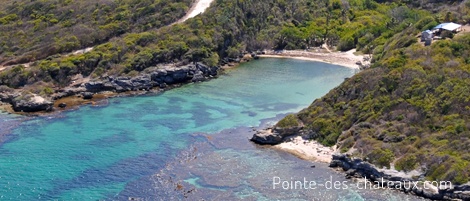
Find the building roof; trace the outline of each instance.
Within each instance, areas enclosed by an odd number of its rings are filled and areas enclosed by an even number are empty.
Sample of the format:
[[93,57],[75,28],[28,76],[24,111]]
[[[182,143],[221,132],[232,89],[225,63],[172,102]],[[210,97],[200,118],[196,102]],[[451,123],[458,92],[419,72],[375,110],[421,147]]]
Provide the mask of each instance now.
[[423,33],[426,32],[430,34],[434,33],[430,30],[426,30],[424,31],[423,32]]
[[436,29],[442,29],[450,31],[453,31],[461,27],[461,25],[460,24],[456,24],[456,23],[451,22],[449,23],[444,23],[440,24],[433,28]]

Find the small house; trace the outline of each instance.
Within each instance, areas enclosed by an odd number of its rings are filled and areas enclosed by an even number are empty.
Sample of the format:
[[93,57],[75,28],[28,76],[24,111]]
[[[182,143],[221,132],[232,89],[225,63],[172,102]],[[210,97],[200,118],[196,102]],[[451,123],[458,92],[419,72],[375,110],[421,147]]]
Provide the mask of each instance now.
[[455,33],[460,32],[462,28],[462,25],[451,22],[449,23],[444,23],[440,24],[433,28],[433,30],[435,30],[439,32],[444,31],[449,31]]
[[433,33],[431,30],[425,30],[427,31],[423,31],[421,34],[421,42],[428,40],[426,39],[430,39],[432,40],[434,34]]

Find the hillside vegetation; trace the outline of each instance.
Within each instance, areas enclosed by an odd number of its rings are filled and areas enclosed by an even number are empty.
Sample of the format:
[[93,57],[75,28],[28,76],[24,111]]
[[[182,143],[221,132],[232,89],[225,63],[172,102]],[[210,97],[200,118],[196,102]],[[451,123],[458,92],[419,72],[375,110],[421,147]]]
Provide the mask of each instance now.
[[184,16],[193,0],[122,0],[118,1],[106,0],[88,1],[78,0],[7,0],[0,3],[0,64],[10,65],[43,59],[53,54],[68,52],[102,43],[122,34],[132,32],[141,32],[161,27],[169,24]]
[[317,100],[309,107],[297,114],[298,118],[306,125],[306,129],[315,132],[315,138],[324,144],[330,146],[338,143],[339,147],[343,152],[355,148],[353,154],[362,158],[368,158],[370,162],[382,167],[390,167],[390,163],[394,163],[396,169],[407,171],[415,169],[423,169],[431,180],[450,180],[456,183],[466,183],[470,175],[470,141],[470,62],[470,35],[464,35],[450,40],[440,41],[427,48],[419,44],[414,44],[407,48],[395,50],[391,56],[379,62],[376,68],[366,70],[349,79],[322,98]]
[[302,49],[320,45],[326,42],[330,45],[337,46],[339,50],[347,50],[356,47],[365,53],[373,52],[377,55],[384,51],[382,47],[394,34],[400,32],[415,22],[420,21],[422,28],[429,28],[446,19],[427,17],[431,15],[427,12],[413,9],[402,3],[386,3],[380,4],[374,1],[368,0],[296,0],[287,2],[279,0],[247,0],[243,1],[217,0],[214,5],[202,15],[189,20],[185,23],[146,32],[125,34],[97,47],[91,52],[81,55],[65,57],[53,57],[33,63],[31,68],[17,67],[0,73],[0,84],[15,88],[22,87],[40,82],[50,83],[55,86],[65,86],[69,84],[73,75],[80,74],[96,77],[104,75],[120,75],[124,74],[133,75],[149,67],[160,64],[180,62],[186,63],[201,61],[211,66],[215,66],[224,58],[235,58],[245,51],[254,51],[264,49]]
[[[33,63],[30,68],[19,66],[0,72],[0,84],[19,89],[29,86],[36,86],[36,93],[51,94],[56,89],[69,85],[73,76],[78,74],[99,78],[108,75],[136,75],[147,68],[161,64],[202,62],[212,67],[229,58],[238,58],[242,52],[266,49],[305,49],[326,43],[341,51],[356,48],[364,53],[373,53],[375,63],[371,68],[354,76],[298,114],[283,121],[283,127],[292,123],[305,125],[305,129],[313,132],[316,139],[326,145],[338,144],[343,152],[349,151],[377,165],[389,168],[391,163],[400,170],[422,169],[430,179],[443,179],[461,183],[468,181],[470,174],[470,156],[467,152],[470,142],[469,105],[470,37],[466,35],[440,41],[427,48],[417,43],[417,34],[442,22],[452,21],[460,23],[469,23],[470,1],[445,1],[423,0],[418,1],[394,0],[219,0],[203,14],[177,25],[155,29],[170,22],[183,15],[188,1],[135,1],[127,0],[106,2],[76,1],[53,1],[25,1],[21,3],[10,2],[2,6],[0,21],[1,61],[17,62],[47,58]],[[107,41],[88,53],[64,57],[49,55],[103,42]],[[16,30],[29,30],[19,37],[12,37]],[[74,32],[85,26],[89,32]]]
[[[410,171],[416,169],[423,171],[429,180],[453,181],[456,185],[466,183],[470,177],[470,141],[470,34],[457,35],[453,38],[434,42],[431,46],[425,47],[414,37],[419,30],[427,29],[440,14],[435,14],[421,19],[375,48],[374,57],[377,61],[372,68],[361,72],[349,79],[320,99],[315,100],[312,105],[298,113],[297,117],[305,126],[304,130],[323,144],[329,146],[337,144],[342,152],[347,152],[382,167],[389,168],[393,165],[397,170]],[[466,12],[470,8],[470,4],[466,3]]]

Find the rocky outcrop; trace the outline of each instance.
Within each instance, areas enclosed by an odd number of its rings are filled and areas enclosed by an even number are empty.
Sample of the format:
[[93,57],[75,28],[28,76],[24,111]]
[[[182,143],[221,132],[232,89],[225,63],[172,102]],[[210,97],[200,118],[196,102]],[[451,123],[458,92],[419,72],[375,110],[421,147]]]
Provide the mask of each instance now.
[[277,127],[273,128],[270,128],[262,130],[256,132],[250,140],[258,144],[265,145],[274,145],[282,143],[286,137],[298,134],[298,132],[303,128],[299,127],[294,127],[284,128]]
[[88,100],[93,98],[94,94],[90,92],[84,92],[81,94],[83,99]]
[[18,93],[13,93],[12,91],[6,92],[8,91],[3,91],[1,92],[0,93],[0,100],[1,102],[10,103],[11,105],[12,100],[17,97],[21,95]]
[[70,96],[74,95],[79,94],[86,91],[86,88],[84,87],[69,87],[61,89],[60,89],[56,91],[56,92],[52,97],[53,100],[56,100],[61,98]]
[[168,85],[189,82],[194,82],[203,81],[210,77],[217,75],[219,68],[206,66],[202,64],[199,63],[195,64],[177,67],[172,67],[168,66],[160,68],[151,68],[146,70],[146,72],[134,77],[128,77],[124,76],[118,77],[108,77],[103,80],[94,81],[86,83],[83,86],[87,92],[97,93],[104,91],[111,91],[120,92],[144,90],[149,90],[155,87],[159,87],[163,88]]
[[283,137],[278,133],[273,132],[271,129],[267,129],[265,130],[257,131],[250,140],[258,144],[264,145],[268,144],[269,145],[275,145],[280,143],[283,142]]
[[372,182],[372,185],[378,185],[383,188],[398,189],[407,193],[411,192],[419,196],[435,200],[453,200],[457,199],[466,201],[470,201],[470,185],[449,185],[445,187],[441,186],[438,188],[427,183],[420,182],[412,177],[388,174],[384,172],[372,165],[360,159],[353,159],[343,154],[338,154],[333,156],[333,158],[329,166],[333,168],[342,168],[342,170],[346,171],[346,176],[349,178],[353,177],[358,178],[366,178]]
[[[164,66],[149,68],[135,77],[123,76],[116,77],[112,76],[108,76],[95,80],[86,82],[61,89],[55,91],[51,98],[55,100],[74,95],[81,96],[85,99],[92,99],[94,94],[102,92],[109,91],[120,93],[120,92],[149,90],[156,87],[161,88],[165,88],[169,85],[191,82],[198,82],[206,80],[217,75],[219,71],[219,67],[211,67],[199,63],[180,66]],[[53,102],[45,99],[35,94],[31,94],[21,95],[19,92],[2,85],[0,96],[0,101],[11,104],[14,110],[20,112],[26,112],[49,111],[53,110]],[[62,109],[67,105],[61,105]]]
[[52,102],[47,100],[40,96],[35,94],[25,94],[27,95],[22,95],[15,98],[11,100],[11,105],[12,103],[13,109],[17,112],[31,112],[48,111],[52,111],[53,107],[53,103]]
[[23,94],[12,90],[10,91],[3,91],[0,95],[0,101],[6,103],[8,103],[12,105],[14,111],[19,112],[32,112],[47,111],[51,111],[53,108],[53,103],[50,101],[36,94],[29,93]]

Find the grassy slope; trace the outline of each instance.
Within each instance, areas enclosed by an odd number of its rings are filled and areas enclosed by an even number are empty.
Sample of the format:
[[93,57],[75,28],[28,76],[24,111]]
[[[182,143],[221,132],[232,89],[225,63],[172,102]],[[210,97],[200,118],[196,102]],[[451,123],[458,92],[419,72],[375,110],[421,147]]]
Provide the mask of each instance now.
[[0,3],[0,63],[11,64],[29,62],[59,53],[67,52],[101,43],[121,34],[131,32],[140,32],[170,24],[183,16],[190,6],[191,0],[133,0],[111,1],[103,0],[93,1],[71,0],[40,0],[34,1],[26,0],[10,1]]
[[[296,49],[317,46],[326,41],[332,45],[338,45],[339,49],[348,49],[356,47],[365,52],[370,52],[376,47],[380,47],[392,36],[430,13],[414,10],[399,4],[380,4],[364,0],[352,0],[348,1],[334,0],[298,0],[289,2],[276,0],[247,0],[243,1],[219,0],[216,5],[208,9],[205,14],[189,20],[182,24],[153,31],[125,34],[99,46],[91,52],[81,55],[59,58],[52,58],[33,63],[31,68],[26,69],[20,66],[0,73],[0,84],[15,88],[44,82],[60,87],[68,84],[72,76],[76,74],[91,75],[97,77],[105,74],[112,75],[126,74],[133,75],[149,67],[164,63],[202,61],[209,65],[217,65],[221,58],[236,57],[245,50],[251,51],[267,48],[279,48]],[[437,24],[432,18],[425,26],[431,26]]]
[[391,38],[385,45],[376,49],[377,62],[374,68],[366,70],[352,77],[320,99],[314,101],[312,105],[298,113],[297,117],[305,124],[307,129],[316,133],[315,139],[326,145],[338,144],[342,152],[350,151],[358,157],[362,157],[379,166],[390,167],[391,162],[399,170],[409,171],[415,169],[423,170],[428,178],[434,180],[450,180],[456,183],[466,183],[470,177],[470,117],[470,34],[461,35],[454,38],[436,42],[428,48],[416,43],[413,37],[423,27],[419,22]]
[[425,167],[427,176],[431,179],[451,180],[458,183],[465,183],[470,177],[470,155],[468,151],[470,147],[470,65],[470,34],[450,40],[436,42],[430,47],[426,47],[416,44],[402,50],[398,50],[393,56],[379,63],[378,67],[361,72],[313,103],[310,107],[298,113],[298,117],[306,124],[307,128],[317,133],[317,139],[328,146],[337,143],[342,151],[346,151],[352,148],[356,150],[354,154],[361,157],[368,157],[371,162],[381,166],[389,166],[391,162],[395,162],[395,167],[400,170],[410,170]]

